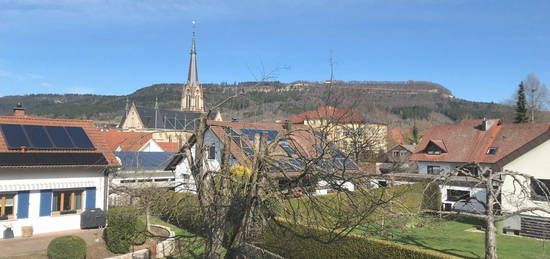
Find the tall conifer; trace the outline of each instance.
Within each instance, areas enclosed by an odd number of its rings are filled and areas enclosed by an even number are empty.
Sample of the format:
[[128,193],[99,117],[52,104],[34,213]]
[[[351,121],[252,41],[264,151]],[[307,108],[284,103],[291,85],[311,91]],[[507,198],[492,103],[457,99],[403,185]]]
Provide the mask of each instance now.
[[523,82],[521,82],[519,86],[517,99],[516,108],[516,115],[514,121],[514,123],[527,123],[528,121],[527,109],[525,93]]

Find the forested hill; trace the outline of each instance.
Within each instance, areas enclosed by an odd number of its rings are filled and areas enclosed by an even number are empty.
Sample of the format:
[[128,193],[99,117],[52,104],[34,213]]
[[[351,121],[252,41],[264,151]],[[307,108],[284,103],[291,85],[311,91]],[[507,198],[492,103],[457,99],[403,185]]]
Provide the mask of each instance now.
[[[292,83],[268,82],[259,83],[253,82],[245,82],[237,84],[203,84],[206,106],[210,107],[228,97],[238,93],[243,93],[239,97],[227,103],[222,109],[224,120],[235,119],[247,121],[270,121],[288,118],[289,116],[324,105],[328,103],[347,108],[353,108],[396,127],[408,127],[413,120],[426,126],[457,121],[464,119],[489,118],[501,118],[509,122],[513,117],[513,108],[493,103],[475,102],[454,98],[449,90],[437,83],[412,81],[402,82],[313,82],[297,81]],[[154,107],[155,99],[158,98],[159,108],[176,109],[180,106],[181,84],[158,84],[143,88],[127,96],[82,95],[68,94],[64,95],[44,94],[0,97],[0,114],[10,114],[12,109],[18,102],[22,102],[29,113],[34,115],[61,118],[70,118],[89,119],[101,121],[118,121],[124,112],[126,100],[140,106]]]

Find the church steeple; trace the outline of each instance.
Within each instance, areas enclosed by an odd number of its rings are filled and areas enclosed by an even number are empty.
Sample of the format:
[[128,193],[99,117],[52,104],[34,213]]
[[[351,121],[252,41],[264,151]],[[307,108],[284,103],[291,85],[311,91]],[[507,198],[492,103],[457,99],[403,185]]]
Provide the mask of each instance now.
[[198,73],[196,57],[196,52],[195,31],[194,29],[195,25],[195,21],[193,21],[193,32],[188,73],[188,79],[186,85],[182,88],[181,109],[183,111],[194,111],[203,112],[204,110],[203,91],[198,79]]
[[187,83],[190,84],[194,85],[198,84],[198,73],[196,59],[196,47],[195,38],[195,34],[193,31],[192,45],[190,55],[190,60],[188,74],[188,79]]

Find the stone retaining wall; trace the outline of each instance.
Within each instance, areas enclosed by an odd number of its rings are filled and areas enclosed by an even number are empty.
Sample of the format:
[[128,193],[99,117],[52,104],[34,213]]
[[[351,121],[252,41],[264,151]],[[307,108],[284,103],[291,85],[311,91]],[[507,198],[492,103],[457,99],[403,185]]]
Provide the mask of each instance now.
[[112,257],[104,258],[107,259],[150,259],[150,253],[148,249],[143,249],[134,252],[116,256]]

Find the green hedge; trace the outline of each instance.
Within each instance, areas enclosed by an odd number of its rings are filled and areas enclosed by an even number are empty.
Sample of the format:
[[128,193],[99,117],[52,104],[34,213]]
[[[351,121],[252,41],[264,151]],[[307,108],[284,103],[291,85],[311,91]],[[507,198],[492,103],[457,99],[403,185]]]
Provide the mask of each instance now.
[[156,202],[152,205],[152,213],[164,221],[189,231],[195,234],[201,234],[204,229],[205,219],[202,215],[197,195],[192,193],[178,193],[171,191],[165,191]]
[[447,259],[458,258],[452,256],[429,250],[421,249],[416,247],[404,245],[387,241],[367,238],[353,234],[329,242],[328,239],[332,236],[331,232],[325,230],[299,225],[294,225],[284,222],[279,222],[279,224],[273,226],[270,231],[266,231],[258,240],[255,244],[256,245],[286,258],[370,258],[374,259],[381,258],[386,259],[391,258],[414,259]]
[[116,208],[112,208],[107,211],[107,226],[104,232],[104,239],[108,249],[114,253],[128,253],[132,245],[137,244],[141,244],[145,242],[146,234],[145,236],[146,227],[145,223],[140,218],[140,214],[137,208],[129,207],[118,207]]
[[437,183],[429,183],[426,187],[426,188],[423,194],[422,201],[422,209],[433,210],[440,210],[442,206],[442,196],[440,188]]
[[82,259],[86,257],[86,244],[84,240],[77,236],[63,236],[53,239],[49,244],[47,250],[47,254],[49,259]]

